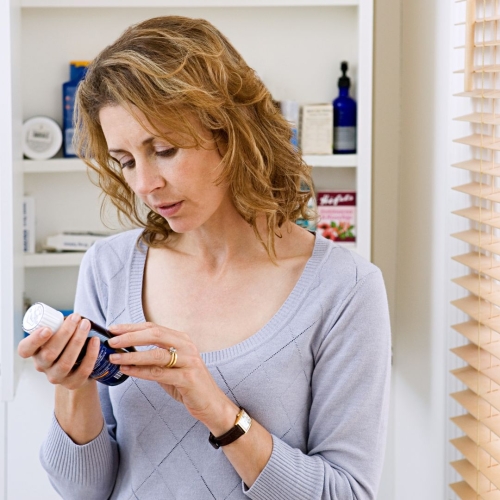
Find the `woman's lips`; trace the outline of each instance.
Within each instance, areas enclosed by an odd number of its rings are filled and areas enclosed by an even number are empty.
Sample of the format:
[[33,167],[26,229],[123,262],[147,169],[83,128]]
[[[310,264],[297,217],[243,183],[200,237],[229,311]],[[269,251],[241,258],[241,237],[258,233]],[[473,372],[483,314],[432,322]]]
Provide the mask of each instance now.
[[176,214],[180,209],[183,203],[182,201],[173,204],[167,205],[162,205],[157,208],[158,213],[165,218],[170,217]]

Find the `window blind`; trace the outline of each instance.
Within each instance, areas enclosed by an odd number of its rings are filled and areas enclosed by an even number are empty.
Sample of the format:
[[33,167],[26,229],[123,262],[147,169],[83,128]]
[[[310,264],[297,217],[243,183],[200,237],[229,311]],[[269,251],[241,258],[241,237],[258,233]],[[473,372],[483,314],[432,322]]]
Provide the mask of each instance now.
[[459,122],[466,122],[468,135],[457,137],[454,141],[463,148],[463,160],[453,164],[454,168],[467,172],[467,182],[452,189],[465,195],[466,206],[453,213],[467,221],[467,228],[451,235],[456,239],[464,243],[467,251],[452,258],[459,263],[464,272],[452,280],[464,292],[452,304],[465,314],[468,320],[451,326],[465,341],[451,350],[462,362],[462,366],[451,371],[455,378],[463,384],[462,389],[450,395],[463,409],[463,413],[451,419],[462,435],[450,441],[462,457],[450,463],[461,479],[449,485],[461,500],[500,500],[500,132],[500,12],[498,0],[456,0],[456,32],[463,42],[456,46],[460,66],[454,73],[463,74],[463,88],[455,95],[468,101],[469,112],[455,118]]

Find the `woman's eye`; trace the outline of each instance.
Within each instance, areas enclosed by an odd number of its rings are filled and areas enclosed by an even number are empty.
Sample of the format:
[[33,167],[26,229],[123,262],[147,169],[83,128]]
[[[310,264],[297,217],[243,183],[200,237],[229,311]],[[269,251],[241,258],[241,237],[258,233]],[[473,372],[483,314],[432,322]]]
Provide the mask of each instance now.
[[178,150],[178,148],[170,148],[168,149],[156,151],[156,155],[162,157],[170,157],[174,155],[175,155]]
[[135,163],[134,160],[129,160],[129,161],[122,163],[120,163],[122,169],[133,167]]

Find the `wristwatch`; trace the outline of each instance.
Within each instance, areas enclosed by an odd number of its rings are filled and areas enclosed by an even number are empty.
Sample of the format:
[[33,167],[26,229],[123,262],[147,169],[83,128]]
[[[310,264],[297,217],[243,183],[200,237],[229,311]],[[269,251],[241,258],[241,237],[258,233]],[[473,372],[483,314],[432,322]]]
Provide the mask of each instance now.
[[252,419],[242,407],[240,407],[233,427],[229,431],[218,437],[215,437],[211,432],[209,436],[209,441],[212,446],[216,449],[220,448],[221,446],[225,446],[235,441],[240,437],[248,432],[250,428],[252,423]]

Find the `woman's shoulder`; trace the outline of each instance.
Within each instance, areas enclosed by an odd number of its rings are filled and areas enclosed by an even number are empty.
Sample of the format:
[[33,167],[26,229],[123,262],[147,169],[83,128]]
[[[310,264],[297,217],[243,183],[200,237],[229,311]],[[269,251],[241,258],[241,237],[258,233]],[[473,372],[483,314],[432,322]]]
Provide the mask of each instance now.
[[117,272],[120,267],[123,267],[130,262],[135,252],[139,251],[137,247],[138,240],[143,230],[139,228],[118,233],[99,240],[92,245],[84,257],[81,265],[89,265],[93,267],[97,267],[100,271],[105,270],[109,272]]
[[320,266],[319,273],[319,280],[323,286],[332,286],[336,288],[340,287],[344,288],[347,292],[351,290],[368,276],[374,274],[380,275],[380,271],[378,267],[360,255],[354,250],[345,246],[341,243],[336,243],[318,234],[316,236],[317,240],[316,244],[320,249],[323,255]]

